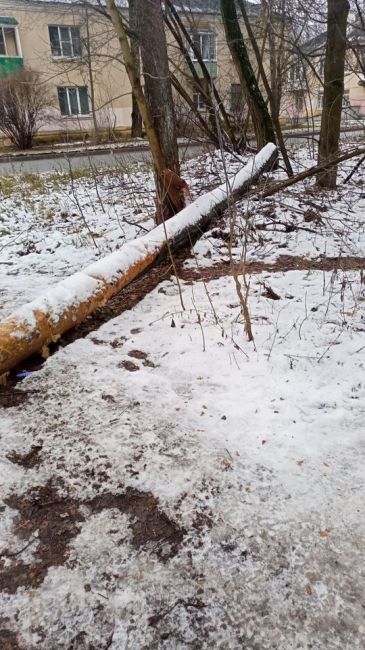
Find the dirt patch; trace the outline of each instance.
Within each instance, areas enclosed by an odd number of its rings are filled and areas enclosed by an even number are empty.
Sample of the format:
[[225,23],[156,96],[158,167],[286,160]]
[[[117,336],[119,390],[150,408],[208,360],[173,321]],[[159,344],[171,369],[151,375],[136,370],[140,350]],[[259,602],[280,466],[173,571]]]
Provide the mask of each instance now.
[[142,360],[146,360],[148,356],[147,353],[144,352],[139,350],[133,350],[129,352],[128,351],[128,356],[132,357],[133,358]]
[[[257,262],[253,262],[245,264],[245,272],[248,274],[255,274],[265,272],[285,272],[297,270],[301,270],[305,271],[312,270],[328,271],[339,270],[347,271],[358,270],[365,270],[365,258],[350,257],[327,257],[311,260],[301,256],[281,255],[273,263]],[[179,277],[183,280],[187,281],[212,280],[232,274],[232,269],[229,261],[223,261],[211,267],[196,269],[179,269]],[[236,265],[233,269],[237,272],[242,272],[242,265]]]
[[125,360],[118,364],[118,367],[123,368],[126,370],[128,370],[130,372],[134,372],[140,370],[139,366],[133,362],[128,360]]
[[0,408],[8,408],[17,407],[27,402],[31,397],[31,396],[36,394],[40,391],[34,390],[31,391],[27,390],[17,390],[15,387],[18,382],[17,381],[9,382],[4,386],[0,386]]
[[[89,508],[91,514],[98,513],[106,509],[115,508],[131,517],[132,543],[138,548],[153,544],[152,550],[163,562],[176,554],[183,539],[185,532],[172,521],[160,510],[158,499],[151,494],[128,488],[121,494],[106,493],[84,502],[61,496],[52,485],[34,488],[25,496],[12,496],[6,500],[6,504],[18,511],[19,516],[16,522],[14,532],[18,537],[20,549],[15,552],[4,551],[0,560],[0,591],[14,594],[20,586],[35,588],[41,585],[50,567],[63,565],[69,560],[69,544],[77,535],[86,516],[81,510],[81,505]],[[33,546],[34,561],[28,565],[19,557],[23,550]]]
[[7,455],[7,457],[12,463],[17,464],[27,469],[35,467],[39,465],[42,461],[40,454],[40,452],[42,449],[42,445],[32,445],[32,446],[29,452],[25,454],[20,454],[14,450]]
[[16,633],[1,626],[3,625],[0,620],[0,646],[1,650],[26,650],[23,646],[19,645],[18,638]]
[[[177,553],[184,536],[184,531],[168,518],[167,515],[160,510],[158,499],[150,492],[144,493],[132,488],[128,488],[124,494],[118,495],[107,493],[97,497],[88,503],[94,513],[99,512],[105,509],[116,508],[121,512],[129,515],[133,520],[131,527],[133,534],[132,542],[136,547],[141,547],[151,543],[159,544],[159,548],[156,548],[157,555],[162,558],[167,559],[173,557]],[[165,542],[169,542],[169,548],[162,550],[161,544]]]
[[[51,486],[42,486],[34,489],[25,496],[10,496],[5,503],[18,511],[19,517],[14,530],[20,541],[24,541],[23,549],[35,544],[34,555],[36,561],[31,564],[26,564],[10,553],[4,553],[5,557],[12,558],[12,563],[4,567],[4,561],[0,561],[0,590],[15,593],[18,587],[22,586],[37,587],[43,582],[49,567],[63,565],[68,557],[68,544],[78,533],[80,529],[80,524],[85,518],[80,512],[77,500],[61,498],[56,489]],[[38,531],[38,537],[34,536]]]

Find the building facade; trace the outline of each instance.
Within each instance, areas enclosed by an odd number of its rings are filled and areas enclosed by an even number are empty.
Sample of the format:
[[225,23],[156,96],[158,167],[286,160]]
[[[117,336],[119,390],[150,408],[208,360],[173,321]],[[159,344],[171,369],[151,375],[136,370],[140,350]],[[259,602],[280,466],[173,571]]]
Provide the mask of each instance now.
[[[90,4],[65,0],[1,0],[0,33],[0,77],[9,75],[24,67],[39,74],[39,83],[50,95],[50,109],[41,130],[52,131],[91,130],[95,121],[100,129],[112,129],[130,126],[132,106],[131,89],[121,57],[119,45],[110,21]],[[215,82],[228,111],[238,115],[243,113],[245,108],[239,83],[226,41],[220,14],[218,0],[189,0],[182,3],[177,0],[176,5],[201,52],[203,60]],[[169,31],[168,37],[170,59],[175,61],[175,72],[181,83],[193,100],[199,111],[206,111],[204,98],[194,87],[190,73],[177,48]],[[248,5],[253,18],[258,14],[258,5]],[[127,12],[127,0],[118,0],[123,12]],[[194,61],[198,76],[202,76],[198,62]],[[176,95],[177,109],[180,101]]]
[[110,22],[85,6],[63,2],[23,0],[2,0],[0,22],[0,76],[8,75],[24,67],[39,74],[40,89],[50,95],[50,109],[42,129],[47,131],[88,130],[92,127],[94,107],[98,126],[105,129],[130,125],[131,95],[129,82],[121,60],[118,44]]

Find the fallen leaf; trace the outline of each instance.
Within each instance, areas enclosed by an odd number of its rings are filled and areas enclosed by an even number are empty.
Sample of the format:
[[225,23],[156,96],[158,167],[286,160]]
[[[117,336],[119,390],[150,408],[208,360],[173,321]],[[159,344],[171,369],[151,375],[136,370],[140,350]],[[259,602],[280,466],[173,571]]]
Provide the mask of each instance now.
[[322,537],[326,537],[331,533],[333,529],[326,528],[328,529],[325,529],[319,532],[319,535]]
[[313,591],[311,585],[308,583],[306,586],[306,590],[309,596],[310,594],[310,597],[313,593]]
[[304,460],[300,460],[296,461],[296,462],[298,466],[302,466],[304,462]]

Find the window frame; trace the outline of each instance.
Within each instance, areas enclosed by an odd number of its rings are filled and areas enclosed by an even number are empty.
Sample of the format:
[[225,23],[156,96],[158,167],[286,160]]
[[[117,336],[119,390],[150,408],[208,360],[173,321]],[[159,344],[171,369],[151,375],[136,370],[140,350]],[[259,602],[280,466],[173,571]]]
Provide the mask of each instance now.
[[[190,33],[190,38],[195,44],[198,36],[199,40],[199,47],[202,59],[204,63],[217,63],[217,37],[216,33],[212,30],[198,30]],[[203,55],[202,39],[204,36],[213,37],[213,45],[214,53],[213,58],[204,58]],[[197,59],[193,50],[190,45],[189,50],[191,59],[193,63],[198,63],[198,59]]]
[[294,84],[300,83],[304,81],[304,72],[302,67],[300,61],[294,61],[290,66],[288,70],[288,81],[290,85],[296,85]]
[[[5,51],[3,55],[0,52],[0,58],[17,58],[22,59],[22,54],[21,50],[19,36],[18,29],[15,25],[0,24],[0,30],[2,33],[2,37]],[[8,54],[4,29],[11,29],[14,33],[14,37],[17,53],[16,55]]]
[[242,113],[245,107],[244,96],[241,84],[236,82],[230,84],[230,112],[234,115],[238,116]]
[[[91,115],[91,111],[89,99],[88,86],[57,86],[57,91],[59,104],[59,108],[62,118],[83,118],[87,117]],[[81,112],[81,108],[80,89],[85,89],[88,103],[88,112],[86,113]],[[76,97],[78,109],[78,113],[72,113],[71,108],[70,91],[76,90]],[[60,91],[65,91],[66,102],[67,102],[68,113],[62,113],[60,99]]]
[[193,101],[197,111],[200,112],[207,112],[208,108],[207,107],[206,101],[203,93],[197,90],[193,92]]
[[[65,60],[78,59],[82,57],[82,51],[81,28],[79,25],[71,25],[49,24],[48,27],[48,32],[52,58],[55,60]],[[60,29],[67,29],[68,31],[71,54],[69,55],[63,53],[63,43],[65,42],[61,37]],[[50,31],[50,28],[57,29],[58,43],[58,48],[61,54],[55,54],[52,50],[52,43]],[[72,38],[72,30],[78,30],[79,49],[80,49],[79,53],[75,54],[74,41]]]
[[304,109],[304,93],[302,92],[297,92],[295,98],[295,109],[297,113],[301,113]]

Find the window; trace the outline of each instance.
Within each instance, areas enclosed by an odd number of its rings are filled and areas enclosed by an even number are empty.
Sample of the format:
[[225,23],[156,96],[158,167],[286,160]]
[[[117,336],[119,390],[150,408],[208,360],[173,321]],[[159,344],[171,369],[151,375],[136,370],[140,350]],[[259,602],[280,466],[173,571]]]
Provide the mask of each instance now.
[[320,61],[319,66],[319,74],[322,78],[324,75],[324,67],[325,61],[323,57]]
[[290,83],[293,83],[302,81],[303,77],[302,67],[301,67],[300,63],[295,63],[289,68],[288,75],[288,79]]
[[238,114],[242,113],[244,106],[244,102],[243,97],[242,88],[240,84],[235,83],[231,85],[231,99],[230,97],[231,112],[234,114]]
[[349,93],[350,93],[349,89],[345,90],[344,90],[342,106],[346,108],[350,107],[350,100]]
[[18,46],[17,36],[16,32],[16,28],[12,27],[0,26],[0,56],[15,57],[20,57]]
[[58,58],[66,58],[81,57],[82,51],[80,33],[80,28],[72,26],[49,26],[49,33],[52,56]]
[[299,112],[300,112],[303,110],[304,106],[304,97],[302,93],[298,93],[296,94],[295,103],[296,111]]
[[317,108],[322,109],[323,107],[323,92],[321,92],[318,94],[317,101]]
[[[191,36],[195,46],[199,51],[204,62],[209,62],[217,60],[216,51],[216,35],[212,32],[206,31],[204,32],[194,32]],[[197,61],[196,57],[193,51],[191,49],[190,54],[193,61]]]
[[58,95],[60,110],[62,116],[82,115],[86,115],[90,113],[87,87],[78,87],[58,87]]
[[193,100],[195,107],[199,110],[197,111],[202,111],[202,112],[207,110],[207,108],[205,100],[203,93],[199,92],[194,92],[193,95]]

